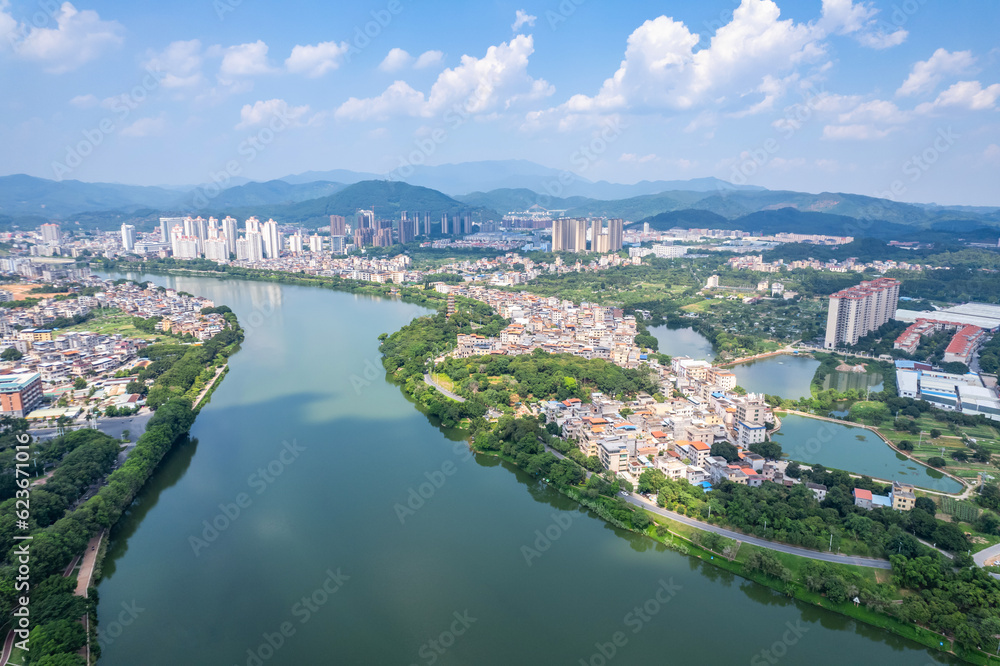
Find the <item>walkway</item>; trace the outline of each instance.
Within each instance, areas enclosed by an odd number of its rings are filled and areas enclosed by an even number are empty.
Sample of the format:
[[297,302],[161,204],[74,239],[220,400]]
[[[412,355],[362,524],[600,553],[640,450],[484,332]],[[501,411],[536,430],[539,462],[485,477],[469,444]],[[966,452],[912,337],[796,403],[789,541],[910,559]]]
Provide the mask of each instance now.
[[104,532],[102,532],[90,540],[84,553],[77,584],[75,595],[84,597],[88,596],[87,592],[90,584]]
[[192,409],[198,410],[199,405],[206,395],[213,387],[220,376],[228,366],[224,363],[216,372],[212,379],[200,393],[194,401]]
[[447,397],[460,402],[465,402],[465,398],[461,397],[437,384],[430,375],[425,373],[424,378],[425,383],[433,387]]

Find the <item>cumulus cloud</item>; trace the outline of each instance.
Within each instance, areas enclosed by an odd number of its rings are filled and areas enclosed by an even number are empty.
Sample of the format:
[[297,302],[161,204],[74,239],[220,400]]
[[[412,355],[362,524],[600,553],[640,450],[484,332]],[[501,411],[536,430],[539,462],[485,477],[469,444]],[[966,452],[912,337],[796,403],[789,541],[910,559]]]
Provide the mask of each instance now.
[[918,61],[913,67],[908,77],[896,92],[897,97],[929,94],[934,91],[946,75],[960,75],[970,70],[975,63],[975,59],[970,51],[950,52],[943,48],[938,48],[927,61]]
[[267,58],[268,50],[268,45],[260,40],[256,42],[232,46],[225,49],[220,69],[220,78],[227,79],[273,73],[274,69],[269,63]]
[[278,118],[293,126],[303,124],[303,118],[309,111],[309,105],[292,107],[284,99],[273,99],[264,101],[257,101],[253,105],[247,104],[241,108],[241,119],[234,129],[244,129],[265,124],[273,118]]
[[290,56],[286,59],[285,64],[289,72],[300,73],[312,78],[317,78],[329,71],[339,68],[344,56],[349,51],[349,45],[345,42],[338,43],[330,41],[312,45],[296,45],[293,49]]
[[900,28],[887,32],[880,27],[875,18],[879,11],[867,3],[848,0],[822,0],[822,15],[817,27],[822,31],[829,34],[851,35],[861,44],[866,47],[880,50],[896,46],[904,42],[909,33],[904,29]]
[[383,71],[388,72],[392,72],[397,71],[407,66],[413,61],[413,57],[406,51],[400,48],[392,48],[385,58],[380,64],[378,68]]
[[166,126],[166,120],[162,117],[147,117],[138,120],[121,130],[120,134],[125,137],[138,138],[161,134],[164,130]]
[[516,12],[516,17],[514,22],[511,27],[512,31],[516,32],[526,25],[533,27],[537,19],[537,16],[531,15],[524,10],[518,9]]
[[161,53],[149,52],[143,65],[163,75],[159,83],[166,88],[187,88],[195,86],[204,81],[201,70],[202,66],[202,46],[200,40],[174,41]]
[[53,73],[63,73],[74,70],[122,43],[124,27],[116,21],[102,21],[97,12],[90,10],[79,11],[70,2],[64,2],[52,16],[56,23],[55,27],[29,27],[14,20],[6,10],[6,3],[0,3],[0,34],[18,57],[41,63],[46,71]]
[[431,67],[441,63],[444,55],[442,51],[436,50],[428,50],[419,56],[413,66],[416,69],[422,69]]
[[482,58],[464,55],[459,66],[444,70],[438,77],[428,94],[416,90],[404,81],[396,81],[378,97],[364,99],[350,98],[336,112],[336,118],[354,120],[383,119],[396,115],[431,117],[452,109],[475,115],[481,115],[501,108],[505,109],[525,100],[534,100],[551,94],[554,90],[548,82],[531,77],[527,72],[529,58],[534,50],[532,36],[519,35],[507,43],[490,47]]
[[646,21],[629,36],[623,60],[613,76],[605,80],[599,92],[594,96],[576,95],[559,107],[529,114],[527,125],[541,125],[554,120],[563,126],[570,124],[562,121],[573,115],[603,114],[623,110],[686,110],[711,104],[717,106],[729,96],[761,92],[763,96],[759,108],[747,112],[769,109],[777,96],[768,99],[784,79],[777,76],[801,64],[813,62],[823,56],[824,50],[817,38],[817,27],[780,19],[780,10],[772,0],[742,0],[731,21],[716,31],[707,47],[694,51],[701,38],[680,22],[665,15]]
[[345,102],[336,110],[335,115],[336,119],[361,121],[368,120],[385,120],[393,116],[406,115],[416,116],[420,114],[426,103],[424,94],[412,88],[405,81],[396,81],[377,97],[362,99],[352,97]]
[[996,107],[996,103],[1000,95],[1000,84],[993,84],[983,89],[979,81],[960,81],[940,93],[934,101],[917,105],[916,112],[922,114],[934,113],[948,108],[975,111],[988,110]]

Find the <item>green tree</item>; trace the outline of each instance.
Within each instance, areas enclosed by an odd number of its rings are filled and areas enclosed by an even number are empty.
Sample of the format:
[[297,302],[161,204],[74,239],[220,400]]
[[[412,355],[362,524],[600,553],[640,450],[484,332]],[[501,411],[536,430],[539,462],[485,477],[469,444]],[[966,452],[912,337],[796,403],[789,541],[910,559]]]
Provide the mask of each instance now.
[[81,390],[87,387],[87,381],[82,377],[77,377],[74,381],[73,385],[75,390]]
[[23,358],[23,354],[18,350],[14,347],[7,347],[0,355],[0,360],[7,361],[17,361]]
[[739,456],[737,448],[733,445],[727,442],[716,442],[711,447],[710,452],[712,456],[719,456],[724,458],[731,463],[739,460]]

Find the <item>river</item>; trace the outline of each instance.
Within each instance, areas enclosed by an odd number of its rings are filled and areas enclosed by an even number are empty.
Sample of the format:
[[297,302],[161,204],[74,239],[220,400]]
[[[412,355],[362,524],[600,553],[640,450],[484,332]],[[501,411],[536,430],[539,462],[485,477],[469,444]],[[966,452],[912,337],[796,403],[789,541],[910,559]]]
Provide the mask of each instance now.
[[243,349],[231,359],[229,374],[197,419],[190,442],[175,448],[114,532],[99,586],[103,663],[109,666],[391,664],[499,665],[540,664],[760,663],[762,649],[786,656],[787,664],[953,663],[908,641],[786,597],[609,525],[521,472],[487,457],[471,456],[457,433],[441,433],[380,372],[377,335],[395,330],[423,311],[414,305],[311,288],[203,278],[145,276],[156,283],[205,296],[233,308],[248,332]]

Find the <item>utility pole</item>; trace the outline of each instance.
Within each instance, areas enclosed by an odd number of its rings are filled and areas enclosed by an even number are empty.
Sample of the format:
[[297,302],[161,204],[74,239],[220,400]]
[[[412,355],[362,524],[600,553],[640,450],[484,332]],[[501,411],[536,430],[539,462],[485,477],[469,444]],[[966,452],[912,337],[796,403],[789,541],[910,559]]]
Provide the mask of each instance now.
[[832,541],[833,535],[831,531],[830,540],[830,552],[832,552]]

